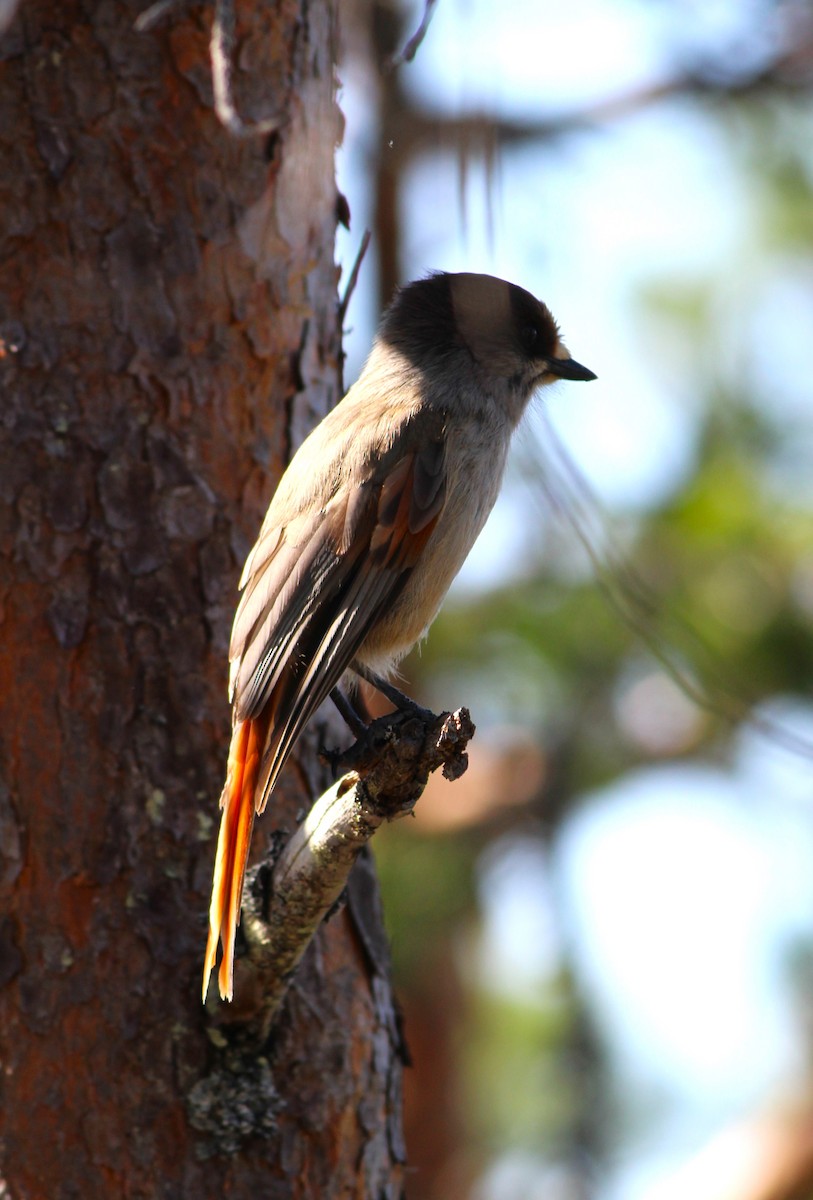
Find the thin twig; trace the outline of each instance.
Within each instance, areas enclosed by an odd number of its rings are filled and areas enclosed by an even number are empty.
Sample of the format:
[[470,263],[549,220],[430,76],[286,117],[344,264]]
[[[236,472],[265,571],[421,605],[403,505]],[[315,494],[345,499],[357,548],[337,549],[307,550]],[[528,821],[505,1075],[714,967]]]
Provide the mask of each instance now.
[[277,116],[250,123],[244,122],[237,112],[233,100],[231,85],[232,66],[235,37],[235,21],[233,0],[216,0],[210,46],[215,113],[222,124],[236,138],[246,138],[265,135],[278,129],[282,120]]
[[339,305],[339,317],[340,327],[343,325],[352,295],[357,283],[361,266],[371,240],[371,233],[369,229],[365,229],[351,272],[348,279],[342,299]]
[[421,21],[417,30],[407,42],[401,52],[393,55],[385,62],[385,69],[391,71],[407,62],[412,61],[425,37],[432,19],[437,0],[425,0],[424,12]]
[[345,393],[344,370],[346,358],[342,338],[344,327],[344,323],[350,300],[357,282],[361,265],[371,239],[371,232],[367,228],[363,235],[360,246],[341,301],[338,308],[338,329],[340,340],[340,347],[338,359],[338,394],[340,399]]
[[137,17],[134,23],[134,29],[140,33],[148,32],[160,23],[162,19],[174,9],[178,8],[189,0],[157,0],[152,4]]

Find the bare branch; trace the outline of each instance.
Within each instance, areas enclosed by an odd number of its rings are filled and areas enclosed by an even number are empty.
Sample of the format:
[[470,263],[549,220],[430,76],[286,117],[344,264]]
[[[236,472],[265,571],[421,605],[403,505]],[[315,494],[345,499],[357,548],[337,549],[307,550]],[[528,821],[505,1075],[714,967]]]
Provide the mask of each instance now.
[[[365,229],[354,264],[347,282],[344,293],[338,308],[338,322],[340,338],[343,332],[344,323],[349,303],[356,286],[361,266],[371,239],[370,229]],[[339,397],[343,395],[345,390],[344,377],[344,368],[346,356],[342,345],[340,352],[338,364],[339,380]]]
[[210,46],[215,112],[221,123],[234,137],[243,138],[267,135],[279,128],[280,118],[276,116],[250,123],[244,122],[237,112],[233,100],[231,85],[231,78],[235,36],[235,25],[233,0],[216,0]]
[[[265,864],[255,871],[244,895],[241,923],[256,979],[246,990],[257,1001],[251,1014],[242,1005],[238,1017],[244,1028],[250,1027],[259,1042],[264,1042],[296,968],[320,924],[339,899],[360,850],[383,823],[410,814],[425,787],[430,774],[440,767],[447,778],[456,780],[467,767],[466,747],[475,730],[466,708],[436,716],[423,710],[394,713],[372,723],[363,739],[338,760],[342,765],[352,761],[354,767],[317,800],[307,817],[284,848],[274,865]],[[222,1019],[231,1023],[228,1011]]]
[[339,306],[339,314],[340,327],[344,322],[350,300],[357,283],[360,269],[371,240],[371,233],[369,229],[365,229],[343,296]]
[[418,28],[406,44],[401,52],[390,57],[385,64],[385,69],[391,71],[403,64],[412,61],[425,37],[432,19],[437,0],[425,0],[424,12]]
[[712,102],[734,96],[739,97],[802,93],[813,76],[813,42],[812,38],[776,59],[763,71],[742,80],[721,80],[699,71],[677,74],[618,96],[606,99],[555,116],[521,119],[497,117],[485,111],[442,116],[411,103],[394,114],[387,127],[392,152],[402,163],[429,148],[458,150],[462,145],[469,154],[479,153],[487,157],[503,147],[532,142],[551,141],[617,121],[675,97],[691,97]]

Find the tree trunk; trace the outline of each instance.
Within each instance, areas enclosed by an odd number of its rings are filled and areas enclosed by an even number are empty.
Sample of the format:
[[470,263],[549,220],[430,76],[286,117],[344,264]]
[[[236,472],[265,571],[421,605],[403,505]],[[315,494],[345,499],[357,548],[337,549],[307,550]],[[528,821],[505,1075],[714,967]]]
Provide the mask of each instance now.
[[[0,264],[0,1048],[0,1193],[18,1200],[111,1197],[395,1197],[401,1195],[400,1049],[384,955],[374,953],[345,910],[325,926],[307,955],[268,1045],[256,1047],[241,1032],[239,977],[235,1008],[216,1026],[200,1004],[200,979],[217,815],[227,744],[226,649],[239,571],[281,468],[310,425],[336,400],[337,354],[333,151],[341,129],[334,96],[335,0],[241,0],[233,72],[236,109],[247,123],[278,115],[279,129],[263,137],[233,138],[214,115],[209,57],[212,6],[167,5],[145,29],[134,25],[147,0],[25,0],[0,42],[0,201],[6,246]],[[324,784],[310,736],[254,839],[276,827],[291,830],[296,812]]]

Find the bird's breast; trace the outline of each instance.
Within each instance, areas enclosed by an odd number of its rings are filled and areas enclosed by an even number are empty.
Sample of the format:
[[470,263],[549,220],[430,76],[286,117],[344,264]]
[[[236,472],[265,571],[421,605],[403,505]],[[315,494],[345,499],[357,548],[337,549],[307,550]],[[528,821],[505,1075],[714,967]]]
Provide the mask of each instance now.
[[376,623],[357,655],[360,662],[384,673],[393,666],[425,635],[454,579],[482,529],[498,495],[504,472],[511,430],[472,421],[464,423],[457,421],[447,427],[446,448],[446,499],[438,521],[400,595]]

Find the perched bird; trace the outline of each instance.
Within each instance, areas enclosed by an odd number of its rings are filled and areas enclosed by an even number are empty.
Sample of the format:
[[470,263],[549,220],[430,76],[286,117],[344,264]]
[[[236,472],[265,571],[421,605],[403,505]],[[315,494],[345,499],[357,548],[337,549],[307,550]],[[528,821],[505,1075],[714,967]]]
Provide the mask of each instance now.
[[401,288],[386,312],[359,380],[302,444],[282,477],[243,572],[230,649],[233,725],[215,866],[203,982],[204,1000],[221,937],[220,995],[231,1000],[235,933],[255,812],[262,812],[283,766],[305,724],[348,671],[386,689],[386,676],[425,634],[495,502],[502,479],[511,436],[534,390],[557,379],[590,380],[596,376],[571,358],[548,308],[520,287],[487,275],[437,273]]

